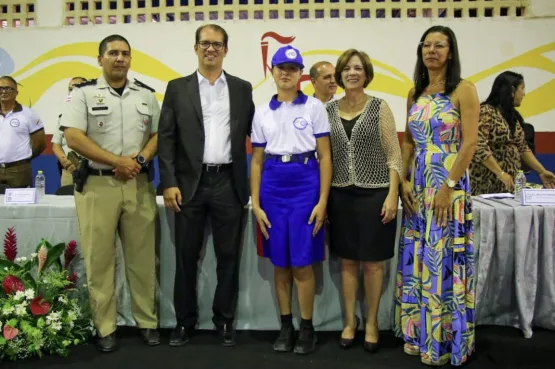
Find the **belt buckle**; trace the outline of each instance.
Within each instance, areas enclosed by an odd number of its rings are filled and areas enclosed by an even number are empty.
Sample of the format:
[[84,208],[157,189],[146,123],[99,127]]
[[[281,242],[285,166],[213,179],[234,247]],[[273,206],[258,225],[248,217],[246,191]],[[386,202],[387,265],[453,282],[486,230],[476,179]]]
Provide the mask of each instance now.
[[282,155],[281,158],[281,162],[286,163],[290,162],[292,158],[292,155]]
[[[220,164],[206,164],[207,170],[207,172],[219,172]],[[212,169],[215,168],[215,170]]]

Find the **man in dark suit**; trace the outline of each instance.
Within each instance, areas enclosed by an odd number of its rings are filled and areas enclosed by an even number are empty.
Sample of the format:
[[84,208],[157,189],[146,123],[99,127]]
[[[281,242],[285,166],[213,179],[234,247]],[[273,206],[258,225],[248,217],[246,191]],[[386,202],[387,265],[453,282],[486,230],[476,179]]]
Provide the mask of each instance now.
[[213,303],[213,322],[224,346],[235,346],[235,333],[233,325],[238,292],[238,275],[243,207],[248,203],[246,137],[250,135],[254,108],[252,97],[252,85],[223,71],[223,60],[228,51],[228,35],[224,29],[216,25],[205,25],[196,30],[194,50],[198,57],[198,69],[191,75],[170,81],[167,87],[161,113],[159,128],[159,167],[165,205],[176,212],[175,224],[176,268],[174,296],[177,324],[170,338],[170,346],[181,346],[187,342],[198,321],[197,302],[197,264],[203,243],[206,219],[210,218],[217,261],[217,286]]

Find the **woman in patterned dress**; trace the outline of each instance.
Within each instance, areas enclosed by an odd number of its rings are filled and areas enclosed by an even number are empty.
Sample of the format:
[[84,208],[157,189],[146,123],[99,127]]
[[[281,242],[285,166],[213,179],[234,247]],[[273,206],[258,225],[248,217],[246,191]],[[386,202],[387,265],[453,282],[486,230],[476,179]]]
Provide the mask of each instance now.
[[461,79],[459,55],[455,35],[449,27],[433,26],[425,32],[418,46],[415,73],[415,86],[409,93],[407,101],[408,119],[402,147],[403,165],[401,192],[404,210],[400,240],[395,296],[395,334],[405,340],[404,351],[410,355],[420,356],[422,363],[433,366],[447,364],[462,365],[474,349],[474,256],[471,194],[467,170],[476,148],[479,111],[479,101],[474,84]]
[[525,121],[515,108],[520,106],[525,94],[525,88],[523,76],[511,71],[505,71],[496,77],[489,96],[480,108],[480,113],[477,150],[471,165],[471,186],[473,195],[500,193],[513,190],[514,184],[514,178],[519,170],[522,170],[522,162],[538,173],[541,180],[546,188],[555,188],[555,175],[544,168],[527,145],[522,125]]

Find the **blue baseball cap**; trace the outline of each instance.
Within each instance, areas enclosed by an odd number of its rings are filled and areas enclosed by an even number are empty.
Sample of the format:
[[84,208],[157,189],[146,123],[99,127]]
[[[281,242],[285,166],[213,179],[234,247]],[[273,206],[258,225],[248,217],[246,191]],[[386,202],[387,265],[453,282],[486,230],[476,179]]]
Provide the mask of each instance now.
[[288,45],[280,48],[275,53],[272,58],[272,67],[282,64],[288,63],[298,65],[300,69],[304,69],[303,59],[298,49],[297,49],[292,46]]

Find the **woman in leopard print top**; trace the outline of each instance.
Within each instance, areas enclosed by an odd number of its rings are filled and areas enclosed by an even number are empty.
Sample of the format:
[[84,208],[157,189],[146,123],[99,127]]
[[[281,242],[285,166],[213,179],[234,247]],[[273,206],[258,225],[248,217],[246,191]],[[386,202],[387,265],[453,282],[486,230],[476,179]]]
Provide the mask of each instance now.
[[544,168],[538,161],[526,143],[524,132],[522,128],[523,119],[514,107],[520,106],[525,94],[523,77],[519,74],[509,71],[500,74],[494,81],[490,95],[480,108],[480,118],[478,130],[478,146],[470,168],[471,189],[473,195],[500,193],[514,190],[514,178],[521,167],[521,161],[537,172],[546,188],[555,188],[555,175]]

